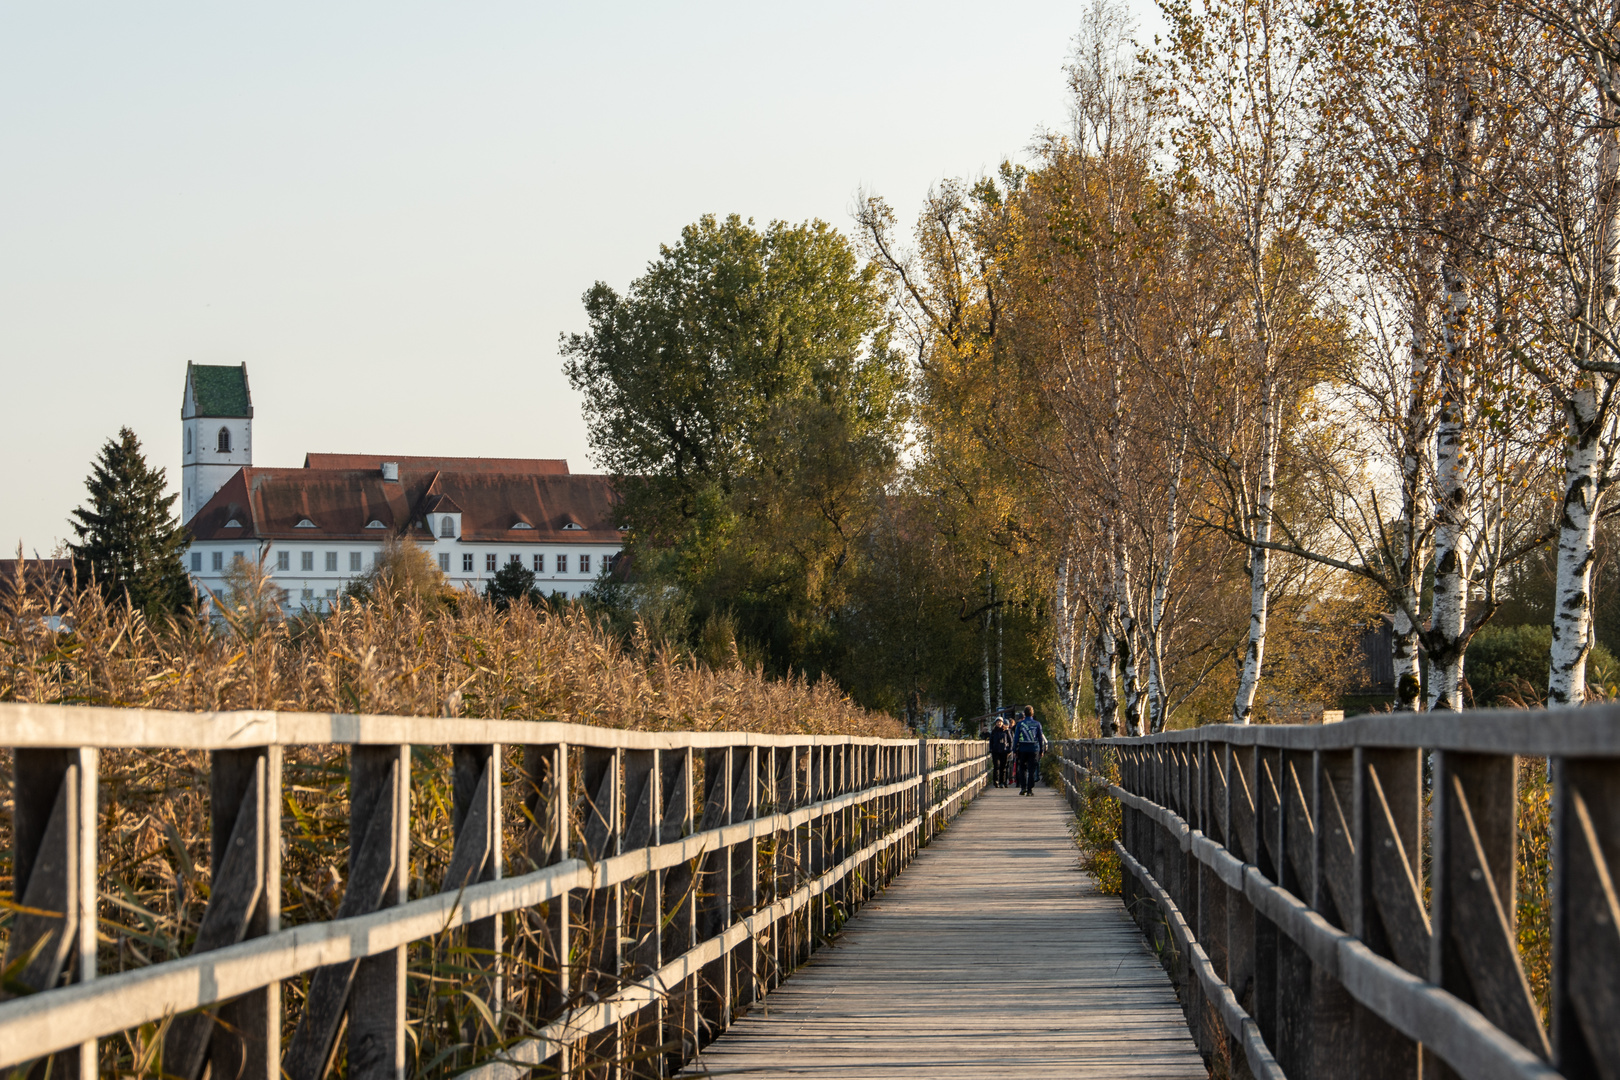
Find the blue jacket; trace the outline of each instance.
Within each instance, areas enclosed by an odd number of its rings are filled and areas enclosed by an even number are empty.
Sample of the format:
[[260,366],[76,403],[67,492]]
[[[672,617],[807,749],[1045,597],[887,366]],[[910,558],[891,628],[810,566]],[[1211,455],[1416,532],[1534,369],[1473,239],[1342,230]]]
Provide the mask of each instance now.
[[1019,753],[1043,753],[1048,743],[1040,722],[1032,717],[1026,717],[1019,720],[1014,727],[1015,750]]

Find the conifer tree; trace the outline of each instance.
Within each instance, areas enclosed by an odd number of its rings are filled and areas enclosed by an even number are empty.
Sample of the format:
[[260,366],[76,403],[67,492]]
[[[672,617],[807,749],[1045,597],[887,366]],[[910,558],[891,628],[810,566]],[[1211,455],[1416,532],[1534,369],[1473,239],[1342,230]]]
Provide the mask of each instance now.
[[171,517],[175,494],[166,494],[166,471],[148,466],[137,435],[126,427],[104,445],[85,484],[90,494],[87,505],[74,511],[72,525],[79,541],[69,545],[81,580],[94,580],[109,598],[117,600],[127,593],[131,603],[149,614],[181,610],[194,599],[191,585],[180,558],[189,539],[184,528]]

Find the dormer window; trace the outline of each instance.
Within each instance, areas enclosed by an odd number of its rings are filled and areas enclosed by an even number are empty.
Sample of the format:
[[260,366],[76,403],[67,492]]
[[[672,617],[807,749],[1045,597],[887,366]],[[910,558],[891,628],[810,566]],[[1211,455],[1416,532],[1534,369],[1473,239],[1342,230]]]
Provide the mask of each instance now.
[[228,427],[220,427],[217,439],[217,452],[223,454],[227,454],[231,453],[232,447],[231,435]]
[[313,521],[306,517],[300,520],[295,527],[303,529],[313,529],[318,527]]
[[226,522],[224,528],[241,528],[242,524],[233,518]]
[[577,522],[571,521],[564,524],[563,529],[567,531],[572,531],[583,530],[584,526]]
[[532,530],[534,527],[529,523],[522,521],[517,521],[509,527],[514,530]]
[[388,527],[378,519],[372,519],[366,526],[367,529],[382,529]]
[[453,517],[446,515],[441,520],[439,533],[440,537],[452,539],[455,538],[455,523]]

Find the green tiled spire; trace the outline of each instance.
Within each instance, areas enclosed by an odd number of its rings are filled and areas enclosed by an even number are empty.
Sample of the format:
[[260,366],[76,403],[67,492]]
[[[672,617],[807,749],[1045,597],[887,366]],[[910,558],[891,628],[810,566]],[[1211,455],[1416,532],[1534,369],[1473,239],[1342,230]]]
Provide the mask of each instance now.
[[188,373],[193,391],[196,416],[216,418],[246,418],[252,415],[250,398],[245,365],[232,366],[188,364]]

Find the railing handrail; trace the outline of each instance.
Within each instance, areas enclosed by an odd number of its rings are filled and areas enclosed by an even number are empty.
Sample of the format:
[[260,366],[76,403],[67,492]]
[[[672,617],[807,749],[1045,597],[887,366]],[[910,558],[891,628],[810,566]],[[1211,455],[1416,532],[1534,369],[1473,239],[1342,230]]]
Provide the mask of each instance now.
[[1301,725],[1217,724],[1134,737],[1121,736],[1110,740],[1069,740],[1121,746],[1213,742],[1294,750],[1349,750],[1359,746],[1420,749],[1544,757],[1557,756],[1596,757],[1620,756],[1620,705],[1591,705],[1580,708],[1549,710],[1481,710],[1458,713],[1392,713],[1361,716],[1334,723]]
[[[553,722],[245,711],[185,714],[156,710],[0,703],[0,746],[13,747],[19,805],[33,824],[14,830],[19,865],[33,868],[15,890],[30,913],[14,917],[5,963],[44,941],[39,992],[0,1003],[0,1067],[58,1053],[92,1068],[97,1039],[172,1016],[164,1069],[195,1077],[214,1043],[211,1010],[247,1003],[264,1057],[254,1076],[321,1075],[338,1023],[280,1055],[280,982],[309,971],[340,972],[325,1011],[359,1008],[403,1067],[403,981],[385,982],[358,999],[348,997],[356,963],[384,963],[411,943],[448,931],[483,935],[500,956],[500,915],[551,906],[545,937],[562,997],[538,1034],[505,1053],[511,1060],[568,1060],[580,1039],[637,1041],[626,1018],[653,1007],[661,1031],[678,1022],[677,1044],[690,1051],[725,1028],[732,1012],[790,971],[984,787],[988,755],[984,741],[732,732],[644,732]],[[215,877],[193,955],[109,975],[95,972],[97,778],[101,751],[124,748],[210,750]],[[339,918],[279,928],[279,838],[282,747],[340,745],[351,747],[350,872]],[[400,870],[410,823],[408,746],[453,746],[455,846],[441,891],[408,900]],[[528,843],[539,869],[512,878],[501,875],[502,747],[524,747],[521,777],[536,832]],[[75,948],[81,957],[69,986],[54,986]],[[661,990],[680,997],[681,1017],[666,1020]],[[588,926],[586,954],[577,960],[569,936]],[[372,879],[379,899],[349,904]],[[316,979],[300,1027],[316,1014]],[[247,862],[229,863],[236,849],[253,853]]]
[[[866,746],[912,744],[919,739],[845,735],[775,734],[741,731],[646,731],[556,721],[254,710],[183,712],[138,708],[20,703],[0,703],[0,745],[15,748],[161,748],[192,750],[223,750],[265,746],[499,743],[507,745],[557,743],[598,748],[643,750],[737,746],[783,747],[808,744]],[[929,743],[946,744],[979,741],[929,738]]]

